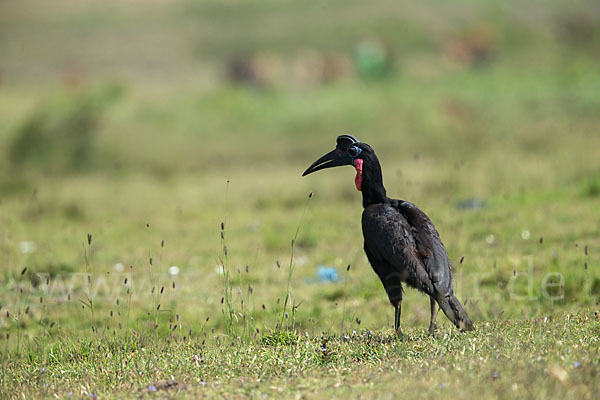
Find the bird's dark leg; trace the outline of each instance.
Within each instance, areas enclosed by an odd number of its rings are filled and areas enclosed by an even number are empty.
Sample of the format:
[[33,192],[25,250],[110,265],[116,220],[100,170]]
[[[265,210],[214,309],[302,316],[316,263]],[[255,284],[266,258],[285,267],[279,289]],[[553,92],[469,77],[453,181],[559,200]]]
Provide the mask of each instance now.
[[429,328],[428,333],[429,335],[433,335],[435,331],[436,327],[436,318],[438,309],[437,307],[437,303],[434,297],[430,297],[431,316]]
[[400,325],[401,311],[401,301],[396,304],[395,309],[395,331],[396,335],[400,336],[402,333]]

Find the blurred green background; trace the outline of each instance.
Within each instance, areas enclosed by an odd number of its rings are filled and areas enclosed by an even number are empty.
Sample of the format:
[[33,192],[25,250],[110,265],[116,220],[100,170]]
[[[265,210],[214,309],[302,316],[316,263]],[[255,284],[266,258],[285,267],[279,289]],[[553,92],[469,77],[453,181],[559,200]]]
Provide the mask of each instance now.
[[[138,328],[151,320],[151,286],[164,286],[162,319],[179,314],[187,327],[195,329],[209,316],[206,327],[223,328],[220,297],[224,294],[219,256],[227,245],[235,309],[261,326],[274,327],[285,291],[291,240],[300,225],[291,288],[298,326],[319,331],[360,327],[391,328],[393,314],[381,285],[363,255],[360,226],[361,200],[348,167],[300,178],[300,174],[313,160],[333,148],[336,135],[350,132],[377,150],[389,196],[414,202],[432,217],[454,263],[457,292],[476,321],[510,317],[520,318],[555,309],[596,307],[599,293],[600,171],[600,4],[596,1],[424,1],[420,2],[360,1],[111,1],[0,2],[0,298],[4,308],[23,315],[17,322],[2,314],[0,327],[8,332],[20,325],[75,331],[90,324],[78,300],[87,299],[85,279],[75,273],[86,271],[87,233],[93,234],[88,267],[95,283],[105,279],[96,296],[97,318],[116,328],[110,309],[123,310],[128,285],[121,283],[126,275],[137,285],[130,307]],[[408,291],[403,323],[425,327],[429,304],[423,296]],[[338,269],[338,281],[319,284],[316,274],[318,264]],[[60,278],[74,285],[50,294],[44,289]],[[220,239],[220,222],[225,221],[225,244]],[[553,300],[543,294],[549,278]],[[36,273],[49,273],[48,286]],[[302,217],[309,192],[315,193]],[[31,314],[24,315],[24,304],[31,304]],[[180,272],[169,275],[171,265]]]

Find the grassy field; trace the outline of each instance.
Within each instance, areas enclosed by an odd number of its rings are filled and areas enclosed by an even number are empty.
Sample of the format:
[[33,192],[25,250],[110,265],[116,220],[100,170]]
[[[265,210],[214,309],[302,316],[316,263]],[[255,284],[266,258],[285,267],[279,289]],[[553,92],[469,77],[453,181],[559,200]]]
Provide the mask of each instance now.
[[[453,396],[503,398],[598,398],[600,367],[600,206],[600,112],[600,11],[594,2],[475,2],[402,4],[349,2],[147,2],[143,8],[128,2],[83,3],[63,0],[49,8],[44,2],[0,4],[0,225],[0,392],[7,398],[249,397],[254,398],[399,398]],[[332,169],[302,178],[300,173],[315,159],[331,149],[339,133],[351,133],[376,148],[389,196],[411,201],[430,214],[452,259],[457,293],[475,323],[476,332],[461,334],[440,314],[436,337],[427,337],[429,299],[409,289],[405,294],[402,338],[392,336],[393,309],[362,251],[361,199],[350,168]],[[361,74],[357,47],[365,37],[384,44],[389,56],[385,74]],[[338,277],[330,281],[319,279],[318,266],[334,268]],[[251,78],[232,74],[233,65],[242,65]]]

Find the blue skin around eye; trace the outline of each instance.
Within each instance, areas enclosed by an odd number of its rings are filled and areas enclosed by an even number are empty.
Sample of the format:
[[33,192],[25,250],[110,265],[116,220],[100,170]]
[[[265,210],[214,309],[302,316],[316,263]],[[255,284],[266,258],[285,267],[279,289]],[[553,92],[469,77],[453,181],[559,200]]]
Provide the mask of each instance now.
[[349,154],[353,159],[357,157],[362,151],[362,149],[356,146],[351,146],[348,151]]

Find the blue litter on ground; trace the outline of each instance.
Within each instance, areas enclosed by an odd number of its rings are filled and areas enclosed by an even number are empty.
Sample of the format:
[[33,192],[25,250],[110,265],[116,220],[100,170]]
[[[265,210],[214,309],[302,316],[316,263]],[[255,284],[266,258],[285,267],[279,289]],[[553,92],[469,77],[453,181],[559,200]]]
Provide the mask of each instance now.
[[337,269],[333,267],[329,267],[321,265],[320,264],[317,268],[317,274],[318,280],[322,283],[330,282],[334,282],[338,281],[338,276]]

